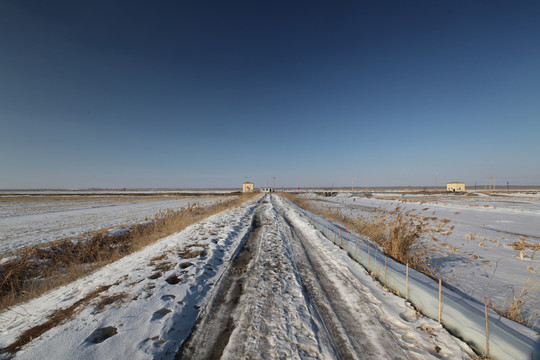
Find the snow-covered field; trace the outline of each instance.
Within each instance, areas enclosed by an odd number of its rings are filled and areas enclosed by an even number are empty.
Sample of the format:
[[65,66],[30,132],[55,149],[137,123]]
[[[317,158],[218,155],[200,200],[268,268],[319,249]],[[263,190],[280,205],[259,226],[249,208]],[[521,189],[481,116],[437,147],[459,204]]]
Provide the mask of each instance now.
[[27,195],[11,194],[0,197],[0,256],[4,253],[32,245],[38,244],[69,237],[76,237],[85,233],[105,229],[116,231],[124,229],[131,224],[143,222],[154,217],[157,213],[171,209],[176,210],[196,203],[203,205],[221,201],[227,197],[202,197],[168,198],[164,196],[134,196],[95,196],[81,196],[79,192],[67,197],[65,193],[60,196]]
[[482,302],[486,296],[497,308],[505,307],[525,288],[536,286],[526,299],[525,306],[527,317],[531,317],[530,326],[538,330],[540,309],[538,290],[540,279],[540,252],[535,251],[540,247],[540,199],[537,194],[493,194],[463,195],[445,194],[433,195],[411,194],[401,195],[382,193],[374,193],[372,197],[366,197],[359,193],[342,192],[334,197],[324,197],[309,192],[303,195],[318,207],[338,209],[344,214],[351,217],[364,216],[368,217],[376,211],[382,210],[389,212],[399,207],[424,224],[424,231],[420,240],[427,250],[426,254],[433,263],[435,273],[450,287]]
[[[457,359],[470,358],[472,352],[464,343],[448,334],[441,325],[420,315],[403,299],[388,292],[361,267],[276,196],[268,195],[263,198],[213,216],[109,265],[82,279],[49,292],[39,298],[0,313],[0,348],[11,344],[26,331],[46,322],[54,314],[66,314],[66,320],[42,334],[38,334],[14,356],[18,359],[101,359],[124,358],[136,359],[211,358],[235,359],[244,358],[330,359],[345,358]],[[73,310],[72,317],[65,309]]]

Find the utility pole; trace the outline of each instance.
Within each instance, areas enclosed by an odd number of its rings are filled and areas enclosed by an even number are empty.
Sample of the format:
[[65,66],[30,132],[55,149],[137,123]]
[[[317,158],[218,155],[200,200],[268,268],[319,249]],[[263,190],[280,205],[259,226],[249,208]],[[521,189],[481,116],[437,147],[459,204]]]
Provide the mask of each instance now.
[[353,175],[352,180],[351,192],[354,192],[354,177]]
[[507,192],[509,192],[509,183],[507,180]]
[[274,175],[273,178],[273,188],[275,192],[275,179],[276,179]]

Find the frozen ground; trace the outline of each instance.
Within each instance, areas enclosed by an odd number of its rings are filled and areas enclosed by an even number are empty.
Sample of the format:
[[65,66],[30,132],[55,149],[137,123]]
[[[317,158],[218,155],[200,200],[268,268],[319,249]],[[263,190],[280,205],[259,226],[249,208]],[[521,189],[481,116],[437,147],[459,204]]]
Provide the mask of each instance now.
[[420,316],[406,301],[387,292],[341,250],[325,238],[278,197],[267,195],[262,199],[216,215],[103,268],[91,275],[50,292],[39,298],[0,313],[0,348],[11,344],[27,330],[44,323],[55,310],[75,307],[74,316],[32,340],[16,354],[16,359],[105,359],[118,358],[141,359],[232,359],[247,358],[336,359],[341,358],[458,359],[469,358],[472,352],[464,343],[448,334],[437,322]]
[[[497,307],[502,307],[506,300],[511,301],[514,296],[518,296],[523,287],[538,286],[528,297],[525,307],[530,307],[526,312],[531,321],[529,325],[537,330],[540,310],[540,303],[537,290],[540,279],[540,252],[536,252],[540,244],[540,198],[535,194],[480,194],[476,196],[454,195],[427,195],[415,194],[403,195],[376,193],[368,199],[360,193],[343,192],[334,197],[319,196],[312,193],[303,195],[321,208],[330,208],[337,209],[351,217],[364,216],[373,216],[375,210],[393,211],[397,207],[409,212],[418,221],[424,223],[424,231],[421,240],[434,267],[436,274],[442,278],[446,284],[469,297],[482,301],[486,297]],[[520,250],[522,244],[527,244]]]
[[62,238],[75,237],[85,233],[107,228],[111,231],[116,231],[124,229],[131,224],[139,223],[152,218],[158,213],[170,209],[177,210],[190,204],[198,203],[202,205],[222,201],[226,197],[192,197],[168,199],[164,196],[82,196],[74,193],[72,197],[66,196],[39,196],[31,195],[27,196],[10,194],[10,196],[0,196],[0,255],[13,250],[40,243],[44,243]]

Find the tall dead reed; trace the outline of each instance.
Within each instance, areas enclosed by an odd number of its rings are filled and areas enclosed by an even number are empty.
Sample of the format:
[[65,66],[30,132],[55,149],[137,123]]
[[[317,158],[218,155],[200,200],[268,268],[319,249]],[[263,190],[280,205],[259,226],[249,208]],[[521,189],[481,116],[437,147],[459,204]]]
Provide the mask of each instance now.
[[539,316],[538,312],[534,312],[534,310],[538,304],[538,294],[540,290],[540,281],[534,282],[534,278],[537,273],[539,265],[535,267],[529,266],[526,272],[529,272],[529,276],[519,292],[512,291],[506,298],[503,304],[499,307],[498,307],[491,303],[490,306],[500,315],[520,323],[529,327],[535,328],[537,324]]
[[378,244],[382,247],[385,254],[398,261],[404,264],[409,263],[410,266],[434,278],[433,270],[416,241],[422,232],[422,224],[409,217],[407,212],[397,209],[392,212],[378,211],[372,210],[369,216],[362,216],[352,217],[344,215],[338,208],[320,208],[311,204],[309,200],[292,193],[283,193],[284,197],[294,202],[301,207],[326,218],[340,223],[350,230],[369,239],[371,241]]

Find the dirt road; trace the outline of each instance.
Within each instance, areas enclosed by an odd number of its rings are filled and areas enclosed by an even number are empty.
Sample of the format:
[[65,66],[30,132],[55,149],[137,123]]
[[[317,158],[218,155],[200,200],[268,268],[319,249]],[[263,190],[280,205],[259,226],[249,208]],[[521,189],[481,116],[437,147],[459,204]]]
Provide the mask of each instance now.
[[429,320],[419,321],[414,311],[400,299],[402,306],[395,315],[396,307],[379,298],[393,296],[376,287],[367,274],[354,264],[347,263],[335,249],[304,221],[281,199],[273,195],[267,195],[255,210],[253,231],[217,286],[212,299],[201,313],[197,326],[176,354],[176,359],[230,359],[249,358],[272,359],[298,358],[305,359],[387,359],[462,358],[467,356],[443,329],[437,329]]

